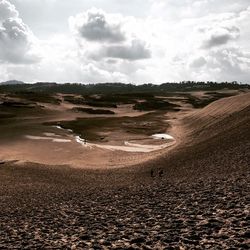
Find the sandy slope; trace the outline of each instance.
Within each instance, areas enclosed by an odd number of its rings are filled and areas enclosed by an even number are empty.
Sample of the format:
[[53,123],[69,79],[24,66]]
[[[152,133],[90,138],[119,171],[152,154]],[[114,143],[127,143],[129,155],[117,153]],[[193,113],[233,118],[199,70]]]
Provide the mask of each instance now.
[[[184,121],[185,125],[188,127],[188,131],[192,136],[195,134],[200,133],[202,134],[201,139],[206,135],[212,136],[211,134],[221,133],[224,129],[226,130],[230,130],[230,128],[236,125],[238,121],[237,114],[244,111],[248,109],[250,104],[250,93],[246,93],[239,96],[225,98],[212,103],[203,109],[198,111],[194,112],[186,117]],[[230,123],[226,123],[226,120],[230,120],[231,116],[235,116],[235,121],[231,121]],[[248,117],[243,118],[244,119]]]
[[207,170],[211,174],[215,174],[218,172],[224,173],[225,170],[230,172],[238,168],[247,168],[249,161],[249,147],[250,135],[249,131],[250,117],[250,92],[239,96],[222,99],[213,103],[202,109],[185,116],[179,121],[179,125],[176,124],[176,130],[182,130],[183,140],[178,146],[163,156],[154,161],[149,162],[148,166],[156,165],[164,167],[169,174],[176,174],[194,176],[202,174]]

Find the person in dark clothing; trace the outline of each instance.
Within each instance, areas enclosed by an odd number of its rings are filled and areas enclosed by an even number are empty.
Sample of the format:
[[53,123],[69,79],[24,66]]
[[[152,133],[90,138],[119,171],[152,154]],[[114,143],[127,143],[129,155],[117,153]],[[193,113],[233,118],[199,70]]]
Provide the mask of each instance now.
[[154,177],[154,170],[152,168],[150,172],[151,173],[151,177]]
[[164,173],[162,168],[160,169],[159,170],[159,177],[163,177],[163,173]]

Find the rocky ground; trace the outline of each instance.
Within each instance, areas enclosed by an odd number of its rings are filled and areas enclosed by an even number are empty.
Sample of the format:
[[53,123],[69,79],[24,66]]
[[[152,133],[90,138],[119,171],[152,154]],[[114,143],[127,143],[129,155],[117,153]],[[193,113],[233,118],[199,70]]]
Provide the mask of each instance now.
[[250,206],[250,172],[235,173],[226,177],[208,178],[198,178],[191,181],[186,179],[178,180],[169,179],[166,172],[162,178],[157,177],[151,178],[149,173],[145,172],[142,176],[126,171],[110,173],[104,172],[88,172],[66,169],[46,169],[36,166],[15,167],[8,165],[1,165],[0,172],[0,198],[1,202],[0,221],[0,249],[151,249],[249,249],[250,245]]

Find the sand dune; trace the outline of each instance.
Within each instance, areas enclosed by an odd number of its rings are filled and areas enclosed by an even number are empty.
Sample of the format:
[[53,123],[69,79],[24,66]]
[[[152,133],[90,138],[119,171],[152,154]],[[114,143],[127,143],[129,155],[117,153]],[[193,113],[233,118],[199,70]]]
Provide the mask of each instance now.
[[[205,108],[186,115],[180,114],[177,120],[172,121],[171,135],[178,139],[174,147],[164,150],[152,160],[132,167],[109,170],[100,170],[96,171],[70,168],[65,166],[47,166],[30,163],[16,165],[11,163],[0,165],[0,199],[1,203],[0,248],[7,249],[49,249],[54,248],[69,249],[249,249],[249,211],[250,173],[249,169],[250,149],[250,112],[249,93],[215,102]],[[160,178],[158,174],[159,168],[163,168],[164,174]],[[152,169],[155,177],[150,176]],[[112,152],[115,156],[120,152]],[[125,156],[124,161],[129,159]]]
[[238,96],[231,97],[225,98],[222,99],[212,103],[203,109],[194,112],[186,117],[185,121],[192,129],[196,129],[198,130],[203,129],[204,126],[210,126],[222,120],[231,115],[241,111],[250,106],[250,93],[245,93],[247,94],[242,94]]
[[185,116],[179,121],[180,130],[184,131],[183,141],[176,147],[165,155],[148,163],[149,167],[153,165],[159,165],[166,168],[169,174],[177,175],[196,176],[207,171],[212,174],[226,171],[230,172],[234,169],[247,167],[249,158],[250,146],[249,147],[250,135],[249,131],[250,117],[250,93],[222,99],[213,103],[202,109]]

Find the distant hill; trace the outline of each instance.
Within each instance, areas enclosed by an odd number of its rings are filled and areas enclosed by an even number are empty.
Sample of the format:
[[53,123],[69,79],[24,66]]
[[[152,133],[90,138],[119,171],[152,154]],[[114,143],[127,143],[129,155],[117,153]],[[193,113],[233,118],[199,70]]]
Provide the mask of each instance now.
[[91,84],[69,83],[62,84],[53,82],[38,82],[33,84],[25,83],[18,81],[14,80],[0,83],[0,91],[11,92],[23,91],[42,92],[53,93],[76,94],[108,94],[135,93],[133,94],[144,93],[152,93],[160,95],[165,94],[172,92],[179,92],[202,91],[213,91],[225,89],[229,90],[250,89],[250,85],[246,84],[239,84],[236,82],[223,82],[219,83],[215,82],[202,82],[186,81],[177,83],[175,82],[170,82],[157,85],[150,83],[139,85],[119,83],[101,83]]
[[0,85],[13,85],[22,84],[26,84],[24,82],[15,80],[8,80],[10,81],[1,82]]

